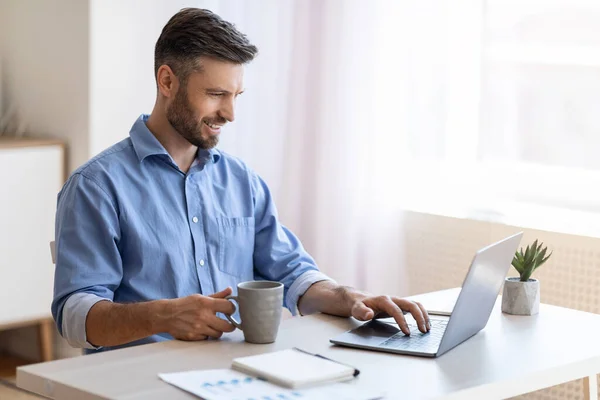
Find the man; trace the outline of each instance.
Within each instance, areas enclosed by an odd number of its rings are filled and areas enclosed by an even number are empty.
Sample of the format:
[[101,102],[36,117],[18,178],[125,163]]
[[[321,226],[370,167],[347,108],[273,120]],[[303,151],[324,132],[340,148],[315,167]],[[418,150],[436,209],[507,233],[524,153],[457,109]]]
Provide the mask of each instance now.
[[217,338],[235,328],[218,314],[232,314],[236,308],[225,299],[240,282],[256,279],[276,280],[284,284],[284,304],[293,314],[321,312],[367,320],[378,314],[392,315],[405,333],[410,334],[402,312],[412,312],[422,332],[429,330],[427,313],[420,304],[387,296],[375,296],[339,285],[320,272],[297,238],[278,221],[276,210],[267,185],[241,161],[215,148],[223,125],[234,120],[235,100],[243,91],[243,66],[255,57],[257,50],[234,26],[207,10],[185,8],[170,19],[156,43],[155,53],[156,103],[150,116],[142,115],[134,124],[128,138],[106,150],[75,171],[59,193],[56,222],[56,262],[55,289],[52,312],[59,330],[72,346],[85,348],[89,352],[171,339],[194,340]]

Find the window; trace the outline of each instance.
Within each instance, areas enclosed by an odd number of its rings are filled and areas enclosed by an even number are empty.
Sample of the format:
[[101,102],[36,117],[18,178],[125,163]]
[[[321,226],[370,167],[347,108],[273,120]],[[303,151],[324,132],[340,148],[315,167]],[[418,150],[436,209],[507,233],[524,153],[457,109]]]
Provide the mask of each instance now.
[[[428,1],[420,5],[424,19],[414,18],[413,48],[420,51],[407,52],[410,77],[408,110],[406,114],[408,157],[405,165],[412,171],[405,179],[414,195],[406,198],[407,208],[425,211],[461,210],[462,214],[484,213],[484,217],[541,228],[547,227],[549,215],[572,226],[575,219],[600,232],[600,210],[600,3],[596,1],[548,0],[471,0],[450,6],[443,2]],[[435,33],[435,46],[430,46],[422,32]]]

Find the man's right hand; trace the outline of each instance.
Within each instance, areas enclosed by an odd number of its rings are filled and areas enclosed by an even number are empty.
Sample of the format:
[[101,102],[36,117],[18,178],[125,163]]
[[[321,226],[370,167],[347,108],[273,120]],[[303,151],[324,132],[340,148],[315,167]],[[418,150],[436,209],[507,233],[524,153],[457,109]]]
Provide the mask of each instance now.
[[176,339],[192,341],[207,339],[209,337],[216,338],[220,338],[224,332],[231,332],[236,329],[231,323],[218,317],[215,313],[219,312],[224,314],[231,315],[235,312],[235,306],[225,298],[233,292],[229,287],[222,291],[208,296],[196,294],[181,298],[169,300],[165,311],[168,313],[166,322],[165,331]]

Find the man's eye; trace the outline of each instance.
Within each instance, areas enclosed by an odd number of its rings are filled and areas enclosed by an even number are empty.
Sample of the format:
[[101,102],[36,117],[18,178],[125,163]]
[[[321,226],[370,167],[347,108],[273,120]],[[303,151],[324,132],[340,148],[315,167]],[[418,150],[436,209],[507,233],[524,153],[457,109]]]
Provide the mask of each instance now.
[[223,93],[209,93],[210,96],[217,97],[222,97],[223,95]]

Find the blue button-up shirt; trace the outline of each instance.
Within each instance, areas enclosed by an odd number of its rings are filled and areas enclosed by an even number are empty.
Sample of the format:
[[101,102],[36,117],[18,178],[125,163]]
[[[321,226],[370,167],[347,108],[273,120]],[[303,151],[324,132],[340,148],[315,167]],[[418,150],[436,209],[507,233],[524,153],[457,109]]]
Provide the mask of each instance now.
[[[59,193],[56,220],[56,262],[54,296],[52,312],[59,331],[73,346],[97,350],[86,340],[85,321],[90,308],[97,302],[104,300],[125,303],[184,297],[196,293],[208,295],[230,286],[235,290],[238,283],[255,279],[281,281],[284,285],[284,305],[295,315],[298,299],[312,283],[329,278],[319,272],[314,260],[303,248],[297,237],[279,222],[273,200],[265,182],[240,160],[219,150],[198,150],[197,157],[187,174],[181,171],[168,153],[146,126],[147,115],[142,115],[133,125],[129,137],[101,153],[74,172]],[[131,345],[173,339],[165,333],[127,344]]]

